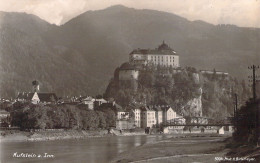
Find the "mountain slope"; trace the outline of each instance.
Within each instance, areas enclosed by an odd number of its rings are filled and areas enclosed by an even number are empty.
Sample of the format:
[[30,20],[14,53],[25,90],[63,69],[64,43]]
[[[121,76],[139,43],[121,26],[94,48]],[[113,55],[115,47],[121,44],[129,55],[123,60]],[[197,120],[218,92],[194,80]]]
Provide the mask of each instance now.
[[247,66],[260,60],[260,47],[258,46],[260,41],[260,29],[242,28],[230,25],[220,25],[216,26],[200,21],[190,21],[176,15],[152,10],[137,10],[120,6],[114,6],[103,10],[86,12],[73,19],[61,26],[52,25],[35,16],[21,13],[8,13],[0,12],[0,62],[1,86],[0,84],[1,97],[14,96],[19,91],[26,91],[30,90],[30,82],[37,78],[41,83],[41,91],[52,91],[57,92],[59,96],[87,94],[92,95],[103,93],[114,70],[119,64],[128,60],[128,54],[135,48],[155,48],[164,40],[174,49],[180,54],[180,61],[182,66],[191,66],[201,69],[214,69],[226,71],[244,80],[248,74]]

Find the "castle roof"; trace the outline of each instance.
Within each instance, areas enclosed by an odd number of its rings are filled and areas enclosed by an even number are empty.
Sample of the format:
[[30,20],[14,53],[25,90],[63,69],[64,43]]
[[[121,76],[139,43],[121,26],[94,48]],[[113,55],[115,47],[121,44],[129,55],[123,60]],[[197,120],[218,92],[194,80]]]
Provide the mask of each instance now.
[[152,55],[177,55],[175,51],[168,45],[163,41],[163,43],[162,44],[157,47],[159,48],[153,49],[138,49],[140,48],[133,50],[130,54],[130,55],[133,54],[138,54],[149,55],[147,54]]
[[159,45],[158,49],[159,51],[168,50],[173,51],[173,49],[163,41],[164,42],[160,45]]

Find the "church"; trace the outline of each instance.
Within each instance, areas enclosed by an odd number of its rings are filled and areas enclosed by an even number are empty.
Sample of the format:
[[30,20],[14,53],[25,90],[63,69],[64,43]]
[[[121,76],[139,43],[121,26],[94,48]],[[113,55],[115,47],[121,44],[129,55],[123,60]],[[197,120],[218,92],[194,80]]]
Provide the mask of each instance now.
[[59,100],[58,99],[55,93],[39,93],[39,82],[35,80],[35,81],[32,82],[33,88],[33,92],[25,93],[27,92],[18,93],[17,100],[17,101],[24,102],[30,102],[34,104],[42,103],[44,104],[48,104],[55,103]]

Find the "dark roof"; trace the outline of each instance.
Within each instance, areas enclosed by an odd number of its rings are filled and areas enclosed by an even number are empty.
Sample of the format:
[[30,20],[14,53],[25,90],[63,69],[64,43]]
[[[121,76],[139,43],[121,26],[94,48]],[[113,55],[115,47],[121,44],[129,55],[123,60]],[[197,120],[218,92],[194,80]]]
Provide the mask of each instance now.
[[[55,101],[59,100],[58,99],[55,93],[37,93],[39,98],[41,102],[53,102],[53,100]],[[31,100],[34,94],[35,93],[19,93],[17,97],[17,99],[23,99],[29,101]]]
[[164,42],[160,45],[159,46],[159,47],[155,49],[136,49],[131,52],[130,55],[133,54],[144,54],[144,55],[148,54],[152,55],[153,54],[171,55],[177,55],[175,51],[168,45]]
[[37,93],[39,98],[41,102],[51,102],[59,100],[58,99],[55,93]]
[[30,93],[22,92],[24,93],[19,93],[17,97],[17,99],[31,100],[34,94],[35,93]]
[[90,100],[94,99],[90,96],[83,96],[81,97],[80,97],[76,100],[82,101],[86,100]]
[[110,103],[112,102],[107,102],[109,103],[103,103],[102,102],[101,107],[111,107],[115,109],[117,110],[115,111],[125,111],[123,108],[123,107],[118,104],[114,102]]
[[160,46],[159,44],[158,50],[160,51],[167,50],[173,51],[173,49],[169,47],[171,46],[167,45],[163,40],[163,42]]
[[154,107],[153,109],[156,111],[162,111],[161,107]]
[[154,110],[153,109],[148,107],[149,106],[144,106],[140,108],[142,111],[156,111]]
[[168,111],[171,107],[170,106],[167,106],[160,108],[164,111]]

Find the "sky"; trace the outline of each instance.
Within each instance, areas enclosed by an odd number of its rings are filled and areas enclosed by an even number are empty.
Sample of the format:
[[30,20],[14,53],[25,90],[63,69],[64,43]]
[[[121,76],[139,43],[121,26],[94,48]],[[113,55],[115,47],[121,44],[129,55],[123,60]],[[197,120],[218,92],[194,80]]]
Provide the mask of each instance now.
[[260,0],[0,0],[0,11],[13,12],[25,12],[29,14],[33,14],[53,24],[59,25],[64,23],[74,17],[80,14],[90,10],[98,10],[106,8],[111,6],[120,4],[129,7],[139,9],[150,9],[168,12],[173,13],[186,18],[191,21],[196,20],[202,20],[214,24],[233,24],[238,26],[247,27],[255,27],[260,28]]

